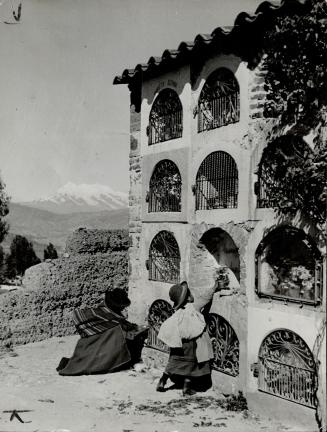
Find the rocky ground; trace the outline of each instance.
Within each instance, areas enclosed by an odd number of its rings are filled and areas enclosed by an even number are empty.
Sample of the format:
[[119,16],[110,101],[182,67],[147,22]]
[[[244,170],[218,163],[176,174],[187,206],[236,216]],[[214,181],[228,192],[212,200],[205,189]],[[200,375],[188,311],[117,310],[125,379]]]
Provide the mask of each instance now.
[[[74,336],[54,339],[18,347],[12,352],[0,354],[0,432],[114,432],[219,432],[255,432],[300,431],[305,429],[283,425],[266,418],[260,418],[249,410],[231,411],[245,407],[212,391],[185,398],[181,394],[181,390],[170,390],[164,393],[155,392],[155,385],[161,372],[154,368],[138,368],[111,374],[74,377],[60,377],[55,370],[61,357],[70,355],[78,338]],[[18,415],[24,423],[16,417],[10,420],[13,410],[18,410]]]

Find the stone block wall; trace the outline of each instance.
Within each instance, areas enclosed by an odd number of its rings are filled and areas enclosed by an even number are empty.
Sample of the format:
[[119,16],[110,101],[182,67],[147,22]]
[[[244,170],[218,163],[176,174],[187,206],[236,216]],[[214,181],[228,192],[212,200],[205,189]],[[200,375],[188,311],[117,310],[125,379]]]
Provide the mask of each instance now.
[[0,296],[0,348],[42,340],[54,336],[60,336],[74,334],[75,330],[72,320],[72,313],[73,309],[84,306],[95,306],[102,302],[104,291],[112,286],[128,289],[128,234],[121,231],[102,231],[102,236],[100,230],[77,230],[72,237],[72,243],[67,242],[67,249],[71,252],[69,256],[45,262],[31,268],[26,273],[23,282],[23,289],[5,294]]
[[[129,261],[129,295],[133,306],[138,302],[138,282],[140,278],[140,242],[142,230],[142,167],[141,144],[141,113],[136,110],[134,105],[130,106],[130,156],[129,160],[130,166],[130,180],[129,203],[129,234],[130,238]],[[132,321],[137,319],[133,311],[137,311],[137,307],[132,307],[130,313],[130,318]]]
[[250,83],[249,90],[250,115],[250,119],[258,119],[263,118],[263,115],[266,98],[266,91],[264,85],[265,81],[266,70],[264,57],[258,66],[254,70],[252,74],[252,79]]

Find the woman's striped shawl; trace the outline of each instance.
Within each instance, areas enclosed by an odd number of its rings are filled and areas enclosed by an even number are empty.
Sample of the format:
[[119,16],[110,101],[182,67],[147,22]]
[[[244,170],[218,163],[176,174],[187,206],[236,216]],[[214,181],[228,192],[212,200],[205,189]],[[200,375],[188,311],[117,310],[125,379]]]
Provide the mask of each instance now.
[[86,337],[102,333],[107,330],[124,323],[125,318],[117,314],[104,305],[96,308],[91,308],[75,309],[73,312],[73,320],[77,330],[81,337]]

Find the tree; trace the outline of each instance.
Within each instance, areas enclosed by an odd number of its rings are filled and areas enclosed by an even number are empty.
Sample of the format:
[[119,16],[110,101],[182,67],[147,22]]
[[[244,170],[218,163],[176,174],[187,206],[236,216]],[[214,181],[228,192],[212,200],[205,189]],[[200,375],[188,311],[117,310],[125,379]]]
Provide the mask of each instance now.
[[[270,200],[278,203],[278,213],[293,217],[298,212],[315,224],[321,233],[325,232],[326,214],[327,131],[327,70],[326,66],[327,50],[327,4],[325,0],[313,0],[308,2],[307,12],[303,15],[286,16],[277,18],[272,29],[268,31],[265,37],[265,63],[267,70],[265,81],[265,86],[268,100],[265,109],[265,116],[277,118],[275,132],[288,130],[288,134],[303,137],[314,130],[315,136],[313,150],[310,154],[303,154],[299,153],[294,157],[288,157],[287,152],[270,152],[269,156],[272,167],[276,166],[282,168],[277,170],[272,169],[275,187],[267,191]],[[284,187],[287,178],[288,189]]]
[[[0,243],[2,242],[4,238],[8,231],[9,227],[7,222],[2,220],[2,218],[6,216],[8,214],[9,210],[9,198],[5,191],[5,186],[3,182],[2,182],[0,177]],[[0,245],[0,282],[4,280],[4,253],[2,248]]]
[[[306,13],[301,16],[281,17],[276,19],[273,29],[267,32],[265,39],[265,63],[267,70],[265,88],[268,93],[265,115],[277,119],[274,131],[278,136],[278,130],[301,138],[314,131],[313,144],[309,152],[294,151],[292,156],[280,146],[278,151],[270,151],[269,157],[274,187],[267,190],[269,200],[277,203],[277,210],[281,215],[292,216],[298,213],[317,226],[322,240],[326,242],[326,211],[327,135],[327,70],[326,66],[327,50],[327,0],[308,0]],[[318,381],[316,419],[320,430],[326,430],[325,405],[325,391],[322,385],[324,372],[320,366],[319,354],[322,342],[316,344],[315,355],[319,377]],[[315,341],[323,341],[327,321],[323,320]]]
[[5,257],[4,252],[2,247],[0,245],[0,283],[4,281],[4,272],[5,268],[4,263],[5,262],[4,257]]
[[49,243],[45,249],[44,250],[44,260],[49,259],[56,259],[58,258],[58,254],[57,251],[52,243]]
[[7,223],[1,219],[6,216],[9,212],[9,198],[4,189],[5,187],[4,183],[2,182],[0,177],[0,243],[2,242],[4,238],[8,231],[9,227]]
[[39,258],[37,257],[33,248],[33,244],[24,237],[20,235],[16,235],[12,241],[10,248],[10,254],[6,258],[6,274],[8,278],[12,278],[18,275],[23,275],[26,269],[41,262]]

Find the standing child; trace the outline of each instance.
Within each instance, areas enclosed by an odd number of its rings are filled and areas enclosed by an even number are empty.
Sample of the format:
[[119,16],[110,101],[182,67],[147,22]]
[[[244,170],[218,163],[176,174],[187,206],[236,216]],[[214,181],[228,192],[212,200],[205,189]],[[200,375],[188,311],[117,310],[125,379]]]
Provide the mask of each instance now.
[[213,352],[211,342],[208,334],[206,330],[206,323],[203,315],[193,307],[194,298],[189,289],[186,281],[179,284],[173,285],[170,289],[169,296],[174,304],[175,313],[163,323],[157,337],[170,347],[170,353],[168,363],[162,376],[157,386],[157,391],[165,392],[165,386],[169,377],[175,384],[181,384],[183,389],[183,395],[190,395],[195,393],[196,384],[199,380],[206,387],[205,390],[211,387],[211,376],[210,361],[213,357]]

